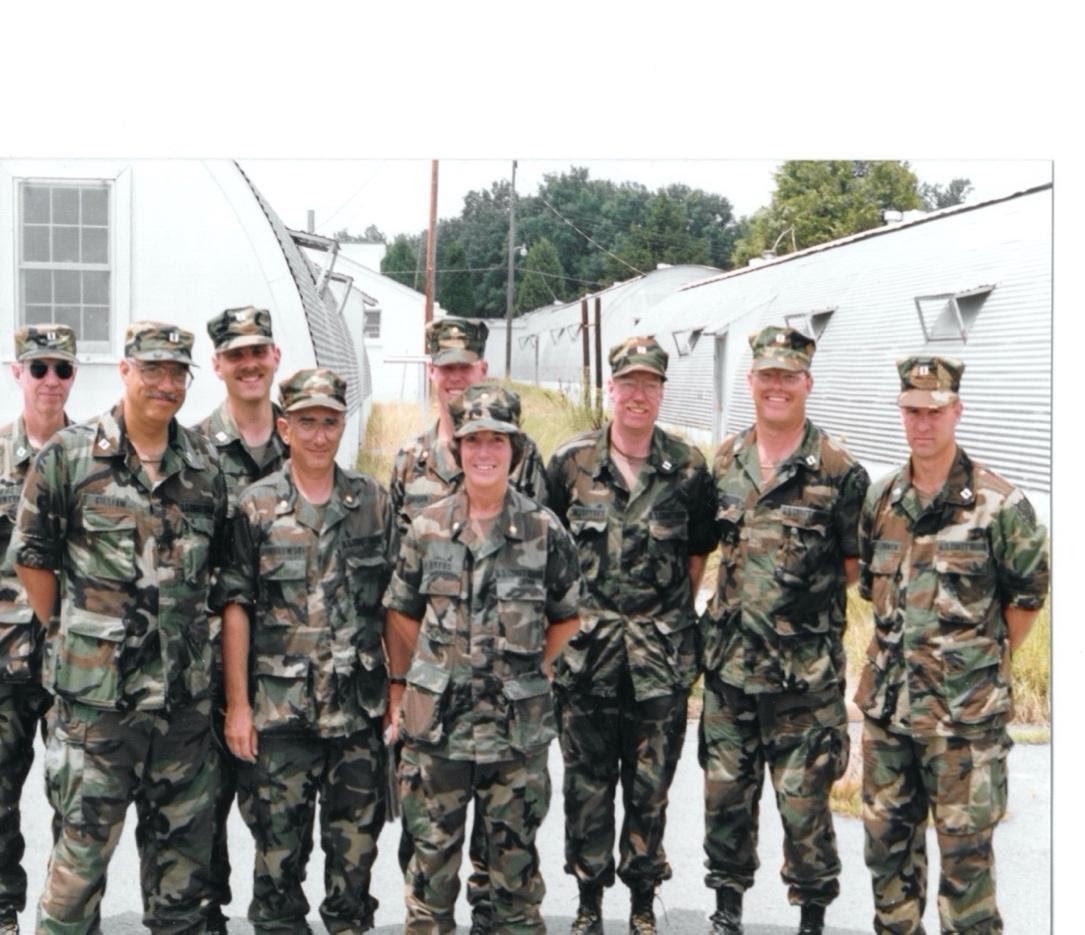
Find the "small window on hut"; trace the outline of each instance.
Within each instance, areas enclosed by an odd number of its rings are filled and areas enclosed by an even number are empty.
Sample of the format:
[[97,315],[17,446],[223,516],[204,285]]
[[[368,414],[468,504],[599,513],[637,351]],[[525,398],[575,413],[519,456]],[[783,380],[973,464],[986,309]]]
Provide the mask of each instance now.
[[835,311],[835,306],[822,309],[788,314],[784,316],[785,324],[809,336],[815,340],[819,340],[829,320]]
[[966,343],[970,332],[978,317],[986,299],[995,285],[983,285],[953,293],[942,293],[915,297],[915,303],[926,342]]
[[694,349],[704,329],[700,328],[681,330],[672,332],[672,336],[679,357],[684,357],[689,355]]

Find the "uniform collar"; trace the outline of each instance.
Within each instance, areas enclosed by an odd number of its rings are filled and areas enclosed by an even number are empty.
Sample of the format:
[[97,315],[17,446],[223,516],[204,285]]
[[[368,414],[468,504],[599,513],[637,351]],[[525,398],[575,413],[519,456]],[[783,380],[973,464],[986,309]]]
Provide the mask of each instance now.
[[[653,427],[648,455],[645,463],[658,473],[665,475],[673,475],[688,462],[688,453],[676,450],[669,442],[666,434],[657,425]],[[599,433],[596,443],[597,457],[596,477],[612,463],[609,438],[612,422],[608,421]],[[617,473],[616,467],[611,473]]]
[[[976,497],[974,477],[975,471],[974,464],[964,450],[958,445],[953,463],[950,468],[946,481],[932,503],[939,501],[946,504],[967,508],[974,506],[976,502]],[[902,469],[890,493],[890,501],[895,504],[899,503],[913,486],[911,463],[910,459]]]
[[[325,508],[323,527],[327,528],[340,520],[359,507],[359,495],[348,474],[340,469],[338,465],[333,466],[334,473],[332,492]],[[300,522],[319,532],[312,522],[307,522],[308,517],[302,515],[305,504],[292,478],[287,460],[280,473],[276,487],[276,496],[275,515],[280,516],[298,510]]]
[[[130,451],[134,452],[134,448],[127,439],[124,426],[123,403],[119,402],[108,412],[98,418],[93,446],[94,457],[106,459],[127,458]],[[166,452],[163,459],[163,474],[168,475],[175,472],[168,463],[173,455],[180,459],[191,469],[200,470],[207,466],[202,454],[196,449],[187,433],[181,430],[174,416],[169,422]]]
[[447,484],[451,486],[454,482],[462,476],[462,470],[453,457],[450,445],[443,444],[439,436],[439,423],[436,423],[419,438],[420,446],[422,450],[417,461],[422,465],[431,464],[434,472]]
[[[777,466],[775,477],[778,483],[788,479],[800,470],[818,471],[821,464],[821,446],[817,428],[807,418],[804,422],[804,430],[799,442],[794,451]],[[760,478],[760,467],[757,463],[758,457],[756,442],[756,426],[751,426],[738,437],[732,449],[734,457],[741,458],[743,464],[752,477]]]
[[[26,431],[24,418],[21,413],[16,419],[12,426],[11,443],[12,460],[13,466],[20,466],[28,462],[33,458],[37,451],[30,442]],[[72,424],[65,412],[63,425],[66,427]]]

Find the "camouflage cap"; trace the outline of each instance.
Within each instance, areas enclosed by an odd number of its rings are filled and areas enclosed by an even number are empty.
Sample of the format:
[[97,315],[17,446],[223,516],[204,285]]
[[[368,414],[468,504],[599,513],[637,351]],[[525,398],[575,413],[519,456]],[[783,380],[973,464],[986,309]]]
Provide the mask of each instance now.
[[300,369],[279,384],[281,407],[285,413],[311,407],[325,407],[338,411],[346,411],[346,382],[330,368]]
[[612,347],[608,356],[612,377],[617,377],[629,372],[642,371],[653,373],[665,380],[669,358],[668,354],[652,336],[633,336]]
[[489,330],[484,322],[452,317],[445,317],[431,322],[426,326],[427,350],[433,364],[439,366],[457,363],[473,363],[483,358]]
[[172,324],[154,321],[137,321],[129,324],[125,330],[124,344],[125,356],[137,360],[160,361],[175,361],[190,366],[195,366],[191,356],[194,340],[193,333]]
[[16,330],[14,337],[16,359],[20,361],[42,358],[55,358],[74,362],[76,358],[76,340],[74,332],[69,326],[55,323],[25,325]]
[[768,326],[757,332],[751,333],[748,340],[752,350],[752,359],[751,370],[781,369],[792,371],[809,371],[812,358],[816,348],[816,342],[806,334],[790,327]]
[[207,324],[207,331],[217,352],[239,347],[274,343],[270,313],[265,309],[258,309],[252,306],[227,309],[210,319]]
[[485,430],[518,435],[521,411],[520,399],[515,392],[494,382],[484,382],[470,386],[449,401],[449,410],[453,425],[454,437],[459,438],[465,435]]
[[965,366],[963,362],[956,358],[931,356],[912,356],[898,359],[896,363],[901,382],[901,391],[898,397],[898,405],[907,407],[928,408],[940,408],[954,402],[958,397],[960,382]]

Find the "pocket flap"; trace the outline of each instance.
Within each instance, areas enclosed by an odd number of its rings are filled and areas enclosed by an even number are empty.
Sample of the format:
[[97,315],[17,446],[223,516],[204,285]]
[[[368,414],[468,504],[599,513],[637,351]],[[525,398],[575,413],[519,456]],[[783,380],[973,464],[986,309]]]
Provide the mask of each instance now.
[[683,613],[675,615],[661,616],[653,617],[652,620],[657,630],[664,634],[669,634],[679,632],[694,626],[697,622],[697,618],[692,613]]
[[285,581],[304,581],[306,577],[307,551],[303,546],[285,548],[281,547],[262,548],[260,554],[260,573],[261,577],[268,580]]
[[4,609],[0,609],[0,623],[12,625],[24,625],[30,623],[34,618],[33,610],[28,606],[21,606],[17,605]]
[[65,632],[112,642],[122,642],[125,637],[125,625],[122,619],[92,612],[88,610],[74,606],[68,606],[64,612],[63,628]]
[[130,514],[116,510],[98,510],[88,507],[82,512],[82,523],[86,530],[96,532],[117,532],[130,531],[136,529],[136,518]]
[[786,527],[791,527],[813,531],[823,536],[827,535],[827,531],[831,516],[828,511],[813,508],[790,505],[783,505],[781,509],[781,524]]
[[976,575],[984,574],[988,567],[989,559],[986,551],[943,550],[939,548],[935,560],[935,570],[941,574]]
[[254,671],[257,676],[273,677],[298,680],[306,678],[309,667],[309,658],[302,656],[291,656],[257,655],[254,662]]
[[503,685],[503,694],[511,701],[517,701],[540,696],[550,692],[550,683],[541,673],[524,675],[505,681]]
[[496,595],[499,600],[512,600],[541,602],[545,600],[545,588],[542,580],[528,577],[516,576],[498,577],[496,581]]
[[951,675],[975,671],[1001,664],[1002,652],[999,643],[995,640],[985,636],[970,640],[956,641],[946,645],[943,651],[943,657],[947,672]]
[[875,544],[875,549],[869,565],[872,574],[883,575],[896,575],[901,563],[901,552],[894,549],[879,549]]
[[452,674],[449,670],[420,659],[415,659],[412,663],[407,675],[407,682],[434,693],[440,694],[444,692],[448,685]]

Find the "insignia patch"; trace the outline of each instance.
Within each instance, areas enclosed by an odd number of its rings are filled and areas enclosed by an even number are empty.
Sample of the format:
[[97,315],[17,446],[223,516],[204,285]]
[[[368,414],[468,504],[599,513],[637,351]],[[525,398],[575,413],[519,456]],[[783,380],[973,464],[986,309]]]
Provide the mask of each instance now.
[[970,500],[972,497],[972,491],[967,486],[961,489],[961,495],[964,500]]
[[639,354],[643,354],[647,353],[647,347],[643,345],[638,345],[635,351]]
[[172,331],[169,335],[168,340],[172,343],[179,343],[180,340],[178,331]]
[[228,434],[221,430],[216,433],[216,439],[221,442],[225,442],[228,438]]
[[929,366],[925,364],[917,365],[916,370],[917,375],[922,376],[927,376],[930,371]]
[[18,457],[22,457],[26,452],[26,447],[21,446],[17,449],[16,454]]
[[103,450],[109,449],[110,445],[108,439],[103,438],[98,443],[98,447]]
[[786,343],[786,336],[782,333],[778,333],[775,338],[775,342],[778,344],[782,344]]
[[806,462],[808,466],[813,467],[816,465],[817,461],[816,457],[812,453],[806,457]]
[[47,339],[50,341],[55,341],[58,334],[54,331],[48,331],[47,334]]
[[664,460],[660,466],[665,470],[670,470],[672,466],[670,460]]

